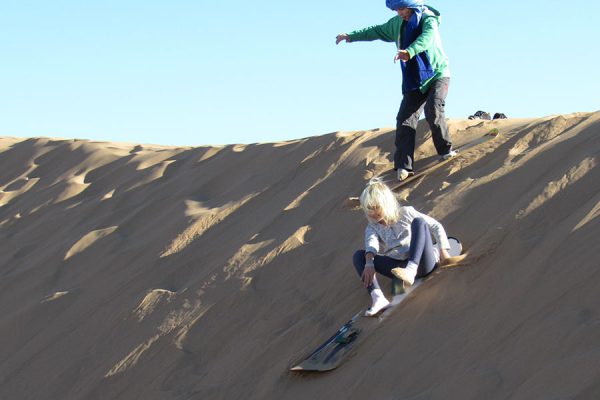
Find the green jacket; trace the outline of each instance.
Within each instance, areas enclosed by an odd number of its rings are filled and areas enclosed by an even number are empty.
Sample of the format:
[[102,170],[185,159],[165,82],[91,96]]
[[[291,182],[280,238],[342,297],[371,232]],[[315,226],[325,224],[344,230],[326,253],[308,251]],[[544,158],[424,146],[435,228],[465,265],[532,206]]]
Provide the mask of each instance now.
[[[436,74],[427,81],[423,82],[420,88],[421,92],[425,93],[433,81],[445,77],[450,77],[450,72],[448,63],[448,59],[443,49],[438,27],[441,21],[441,15],[437,10],[427,5],[428,10],[423,13],[422,22],[422,34],[406,49],[412,58],[416,54],[426,51],[430,62]],[[387,42],[395,42],[397,47],[400,48],[402,29],[404,22],[399,16],[395,16],[386,23],[351,32],[348,35],[351,42],[358,41],[366,41],[381,40]]]

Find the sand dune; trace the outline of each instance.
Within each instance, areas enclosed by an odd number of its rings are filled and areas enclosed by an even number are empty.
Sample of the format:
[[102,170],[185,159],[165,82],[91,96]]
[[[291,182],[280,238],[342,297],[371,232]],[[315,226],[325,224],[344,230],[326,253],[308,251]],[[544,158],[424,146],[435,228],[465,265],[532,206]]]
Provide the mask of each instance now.
[[[312,398],[359,399],[600,399],[600,274],[595,250],[600,236],[600,113],[577,113],[571,115],[488,121],[449,121],[457,147],[497,128],[499,137],[463,155],[398,193],[405,202],[441,220],[450,234],[459,237],[469,251],[467,265],[438,271],[339,369],[319,376],[288,372],[289,366],[369,302],[351,264],[352,252],[361,247],[364,218],[360,211],[343,208],[346,197],[358,194],[367,179],[389,171],[394,131],[388,128],[356,132],[338,132],[289,142],[188,148],[39,138],[0,138],[0,399],[301,399]],[[416,168],[434,152],[426,125],[420,124]]]

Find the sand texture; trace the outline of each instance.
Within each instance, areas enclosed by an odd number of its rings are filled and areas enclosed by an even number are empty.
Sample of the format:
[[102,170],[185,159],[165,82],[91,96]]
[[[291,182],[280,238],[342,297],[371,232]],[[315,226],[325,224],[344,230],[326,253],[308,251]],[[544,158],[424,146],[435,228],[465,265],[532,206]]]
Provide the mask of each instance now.
[[[365,220],[361,211],[343,208],[344,200],[359,193],[367,180],[390,169],[394,129],[334,133],[287,142],[213,147],[170,147],[42,138],[0,138],[0,399],[163,399],[412,399],[600,399],[600,262],[596,253],[600,238],[600,112],[527,119],[449,121],[457,147],[495,128],[501,133],[496,139],[456,158],[424,179],[398,191],[404,202],[442,221],[449,234],[459,237],[469,252],[466,265],[437,271],[340,368],[322,375],[288,372],[293,362],[319,344],[370,301],[352,267],[352,254],[362,247]],[[420,124],[416,158],[421,160],[434,154],[426,124]]]

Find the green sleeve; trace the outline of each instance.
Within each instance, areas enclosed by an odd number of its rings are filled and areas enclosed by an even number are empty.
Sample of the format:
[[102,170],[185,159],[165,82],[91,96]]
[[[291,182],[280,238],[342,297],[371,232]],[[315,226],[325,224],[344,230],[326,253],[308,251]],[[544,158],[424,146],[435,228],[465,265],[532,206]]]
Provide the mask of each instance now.
[[411,58],[420,53],[427,50],[431,47],[434,42],[436,31],[438,26],[438,22],[436,18],[430,17],[423,21],[422,33],[415,40],[411,45],[406,48]]
[[398,17],[394,17],[384,24],[374,26],[351,32],[348,35],[351,42],[358,41],[366,41],[381,40],[387,42],[396,42],[398,37],[398,32],[399,24]]

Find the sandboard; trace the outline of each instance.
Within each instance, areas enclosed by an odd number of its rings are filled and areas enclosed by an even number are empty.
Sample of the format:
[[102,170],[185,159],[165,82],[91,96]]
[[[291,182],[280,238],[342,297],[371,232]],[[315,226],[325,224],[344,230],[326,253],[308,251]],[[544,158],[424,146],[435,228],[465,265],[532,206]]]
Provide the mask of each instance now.
[[418,279],[413,285],[408,288],[404,289],[404,293],[397,295],[391,305],[387,308],[377,317],[364,317],[365,309],[358,312],[333,335],[314,351],[307,356],[301,361],[290,368],[293,371],[308,371],[321,372],[333,370],[339,366],[347,357],[350,352],[359,344],[365,340],[377,327],[381,322],[388,318],[392,311],[413,291],[422,284],[422,280]]
[[[364,317],[365,310],[361,310],[342,326],[336,332],[313,351],[304,357],[290,368],[291,371],[300,371],[323,372],[332,370],[338,367],[358,345],[365,342],[368,336],[378,328],[384,320],[388,319],[397,307],[428,278],[417,279],[414,284],[405,288],[396,278],[392,285],[392,291],[396,292],[389,306],[376,317]],[[462,251],[462,243],[454,237],[449,237],[450,247],[449,252],[451,256],[460,255]]]
[[[402,181],[398,181],[395,176],[395,171],[389,171],[380,176],[381,179],[393,192],[412,183],[422,179],[428,175],[444,166],[450,162],[464,156],[469,150],[473,150],[495,138],[499,135],[498,129],[494,128],[482,136],[467,143],[456,149],[458,155],[441,161],[438,156],[432,156],[424,165],[420,166],[420,170],[413,175]],[[354,196],[345,200],[344,204],[344,208],[352,209],[360,206],[359,197]]]

